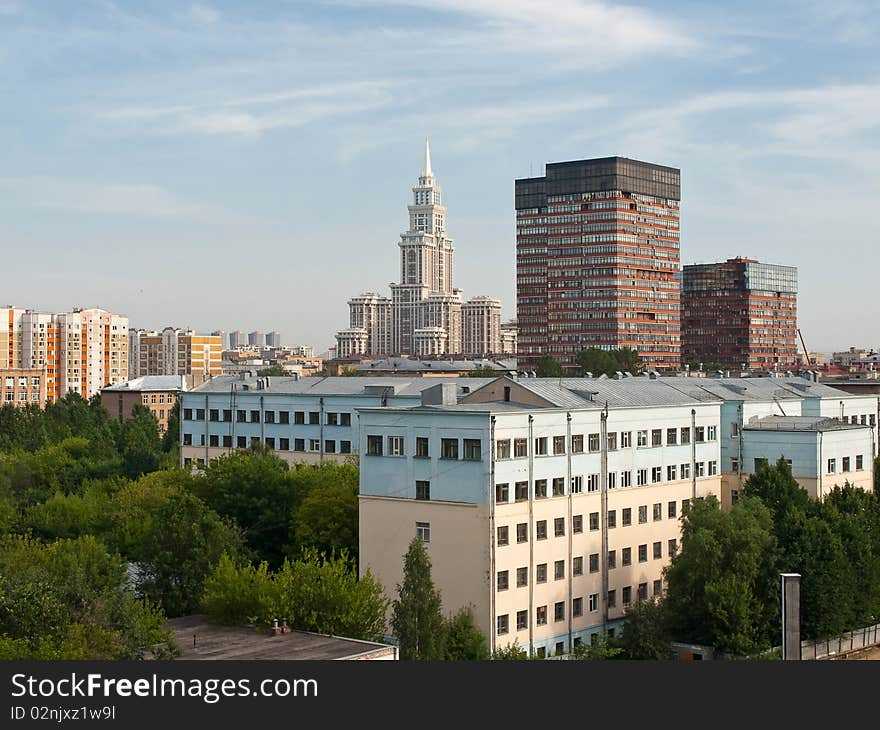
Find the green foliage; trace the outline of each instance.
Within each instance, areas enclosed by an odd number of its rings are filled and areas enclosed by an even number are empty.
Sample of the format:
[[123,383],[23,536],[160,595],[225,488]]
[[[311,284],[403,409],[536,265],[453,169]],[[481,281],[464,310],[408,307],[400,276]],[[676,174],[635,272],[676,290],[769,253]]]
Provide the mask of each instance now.
[[564,377],[564,372],[560,363],[552,356],[548,355],[544,355],[537,361],[535,373],[539,377]]
[[132,410],[132,417],[121,424],[119,440],[119,450],[123,456],[123,470],[126,477],[134,479],[144,474],[154,471],[159,468],[162,451],[162,444],[158,434],[158,425],[156,419],[148,408],[140,404],[136,404]]
[[439,591],[435,589],[431,576],[431,563],[423,540],[414,537],[404,558],[404,573],[403,582],[397,586],[398,597],[393,603],[391,623],[392,630],[399,642],[401,659],[435,660],[444,658],[444,623],[441,611],[441,599]]
[[179,450],[180,430],[180,408],[181,400],[178,398],[169,412],[167,420],[167,426],[162,438],[162,448],[166,453],[171,454],[176,458]]
[[654,598],[644,601],[638,601],[630,605],[625,612],[622,634],[616,641],[616,646],[621,649],[622,658],[634,660],[664,660],[673,658],[674,653],[671,647],[672,640],[669,631],[665,605],[659,599]]
[[611,350],[604,350],[597,348],[589,348],[581,351],[576,357],[576,362],[582,373],[590,372],[595,378],[603,374],[610,377],[619,371],[635,374],[643,369],[637,350],[627,347]]
[[607,634],[597,634],[596,639],[588,643],[584,642],[573,648],[571,654],[571,658],[577,660],[605,660],[619,658],[623,654],[623,649],[609,642]]
[[478,366],[478,367],[467,373],[467,377],[484,378],[495,378],[505,376],[505,371],[500,370],[487,366]]
[[506,661],[513,660],[529,660],[528,652],[518,644],[517,639],[514,642],[507,645],[494,651],[491,656],[491,660],[502,660]]
[[237,566],[232,559],[225,553],[206,581],[202,606],[214,622],[226,625],[237,625],[267,622],[279,615],[279,598],[274,575],[269,572],[267,564],[263,562],[258,566],[249,565]]
[[283,366],[277,364],[269,367],[263,368],[257,371],[257,375],[260,377],[290,377],[290,373],[283,368]]
[[445,660],[485,660],[490,658],[486,637],[476,624],[474,618],[472,607],[465,607],[460,609],[446,620],[444,628],[445,648]]
[[358,480],[357,471],[355,467],[333,465],[333,470],[339,473],[341,478],[333,484],[321,484],[312,488],[294,513],[292,524],[292,533],[298,546],[306,548],[313,548],[321,552],[332,554],[345,551],[356,558],[358,550]]

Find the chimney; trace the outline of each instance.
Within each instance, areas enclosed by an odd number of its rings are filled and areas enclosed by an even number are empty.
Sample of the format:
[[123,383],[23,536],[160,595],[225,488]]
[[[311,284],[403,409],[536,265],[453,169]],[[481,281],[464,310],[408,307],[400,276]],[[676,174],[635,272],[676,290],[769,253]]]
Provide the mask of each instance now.
[[272,626],[272,636],[276,636],[280,635],[281,631],[277,617],[276,619],[273,619]]
[[453,405],[457,404],[457,386],[453,383],[441,383],[422,390],[421,397],[421,406],[440,405]]
[[286,618],[285,617],[282,621],[281,632],[282,634],[286,634],[290,632]]

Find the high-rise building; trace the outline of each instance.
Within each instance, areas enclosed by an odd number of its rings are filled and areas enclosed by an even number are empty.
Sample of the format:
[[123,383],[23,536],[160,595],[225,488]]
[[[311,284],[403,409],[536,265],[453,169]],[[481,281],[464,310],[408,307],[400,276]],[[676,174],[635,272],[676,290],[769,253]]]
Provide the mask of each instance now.
[[[400,260],[400,281],[391,285],[391,298],[369,291],[349,299],[350,321],[349,327],[337,333],[337,358],[359,355],[382,356],[391,354],[429,356],[461,354],[463,350],[463,310],[461,290],[454,287],[453,242],[446,234],[446,209],[442,203],[442,195],[432,170],[429,145],[426,139],[424,166],[413,191],[413,203],[408,206],[409,227],[399,240]],[[493,322],[488,331],[500,331],[500,302],[497,311],[492,307]],[[484,356],[498,351],[481,350],[470,354]]]
[[679,169],[618,157],[546,164],[545,176],[515,180],[515,204],[517,215],[517,291],[518,359],[521,366],[532,367],[542,355],[552,355],[565,366],[572,366],[578,353],[586,348],[615,349],[627,346],[637,350],[644,364],[651,368],[675,368],[680,364],[679,299],[679,223],[680,173]]
[[9,306],[0,311],[0,364],[10,368],[45,369],[45,389],[47,402],[54,402],[69,392],[75,392],[89,399],[104,386],[123,382],[127,379],[128,361],[128,318],[99,309],[76,309],[62,313],[44,313]]
[[465,355],[502,354],[501,331],[501,304],[500,300],[485,296],[477,296],[467,301],[462,307],[462,331],[463,351]]
[[277,348],[281,347],[281,340],[280,333],[276,331],[273,331],[266,334],[265,343],[266,346],[269,347]]
[[767,264],[745,258],[734,258],[720,263],[690,265],[683,267],[682,304],[682,358],[685,363],[717,364],[723,368],[774,370],[797,363],[797,271],[795,267]]
[[245,344],[244,336],[242,332],[238,330],[230,332],[228,336],[229,348],[234,350],[241,346]]
[[261,347],[265,346],[266,342],[265,336],[263,332],[259,331],[253,331],[248,333],[247,340],[247,345],[255,347]]
[[129,335],[129,380],[149,376],[171,376],[190,375],[203,378],[216,376],[222,374],[222,338],[218,335],[200,335],[190,330],[183,330],[167,326],[161,333],[153,331],[139,330],[132,330]]

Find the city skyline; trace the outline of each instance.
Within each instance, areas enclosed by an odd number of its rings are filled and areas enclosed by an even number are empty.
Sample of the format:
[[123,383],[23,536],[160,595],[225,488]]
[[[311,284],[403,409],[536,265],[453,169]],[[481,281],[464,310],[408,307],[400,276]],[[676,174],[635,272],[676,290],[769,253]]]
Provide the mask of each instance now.
[[279,327],[287,340],[326,349],[346,315],[346,300],[362,280],[384,283],[395,265],[399,204],[420,157],[419,142],[430,135],[462,252],[457,284],[467,291],[490,291],[502,300],[504,320],[515,314],[515,244],[514,179],[540,175],[548,162],[619,155],[682,169],[681,264],[745,257],[799,268],[799,324],[811,351],[877,346],[870,268],[851,265],[873,254],[872,201],[880,186],[875,170],[880,85],[870,63],[877,19],[866,2],[831,8],[815,3],[763,7],[745,2],[732,12],[685,3],[642,7],[562,0],[546,13],[527,3],[401,0],[282,4],[243,9],[232,3],[88,3],[72,7],[4,0],[0,4],[0,88],[14,103],[0,124],[7,146],[0,184],[0,238],[9,251],[39,251],[44,264],[6,283],[7,302],[41,311],[97,306],[127,315],[134,328],[178,322],[202,331]]

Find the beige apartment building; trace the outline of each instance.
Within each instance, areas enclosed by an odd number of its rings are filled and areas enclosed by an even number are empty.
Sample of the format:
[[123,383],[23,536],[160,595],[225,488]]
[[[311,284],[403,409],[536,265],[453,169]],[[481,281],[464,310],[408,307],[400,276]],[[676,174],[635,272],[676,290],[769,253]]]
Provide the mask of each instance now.
[[46,385],[47,377],[45,368],[0,368],[0,405],[9,405],[15,407],[23,407],[27,405],[36,405],[42,408],[46,402],[47,396]]
[[127,378],[128,348],[128,318],[100,309],[75,309],[71,312],[47,313],[8,306],[0,311],[0,366],[15,368],[45,369],[46,400],[53,403],[69,392],[76,392],[86,398],[93,396],[104,386],[124,382]]
[[128,373],[130,379],[151,376],[193,375],[198,383],[207,378],[220,375],[222,371],[222,356],[223,344],[221,335],[200,335],[192,331],[167,327],[160,332],[143,330],[132,330],[129,335],[129,350]]
[[187,390],[187,381],[185,376],[145,376],[102,389],[101,394],[101,403],[110,416],[121,422],[131,419],[133,407],[141,404],[149,410],[157,420],[159,434],[166,433],[168,426],[168,420],[172,410],[180,395]]

